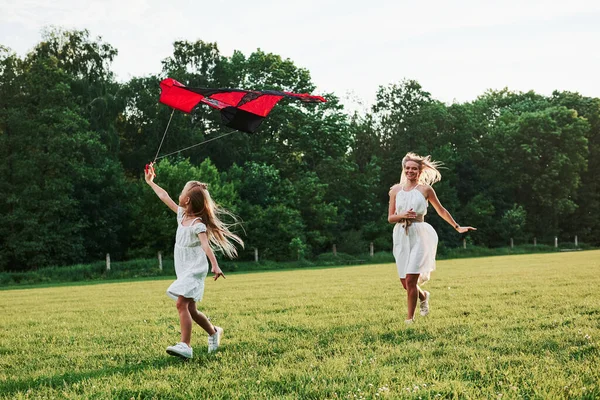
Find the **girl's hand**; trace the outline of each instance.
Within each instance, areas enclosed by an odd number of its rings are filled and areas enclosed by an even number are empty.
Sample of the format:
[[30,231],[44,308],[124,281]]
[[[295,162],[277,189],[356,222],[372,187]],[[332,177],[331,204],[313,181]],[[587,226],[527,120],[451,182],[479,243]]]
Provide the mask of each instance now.
[[154,168],[154,164],[153,162],[151,163],[146,165],[145,170],[145,180],[148,184],[152,183],[156,175]]
[[398,215],[400,218],[401,219],[412,219],[416,218],[417,215],[416,212],[414,212],[412,208],[411,209],[407,211],[403,211],[398,214]]
[[214,274],[214,278],[215,282],[221,275],[223,278],[224,279],[226,279],[225,275],[223,273],[219,267],[218,266],[216,267],[212,267],[212,270],[211,270],[215,275]]
[[465,233],[471,230],[478,230],[475,228],[470,226],[464,227],[459,226],[456,228],[457,232],[461,233]]

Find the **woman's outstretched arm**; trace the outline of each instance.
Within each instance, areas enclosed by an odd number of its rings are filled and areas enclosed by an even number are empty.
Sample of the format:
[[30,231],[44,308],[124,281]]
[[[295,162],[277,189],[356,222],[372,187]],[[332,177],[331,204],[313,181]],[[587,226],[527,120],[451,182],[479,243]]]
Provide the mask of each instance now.
[[460,226],[453,218],[451,214],[443,207],[437,196],[435,191],[431,186],[427,186],[425,192],[426,190],[426,198],[432,205],[440,217],[444,220],[451,225],[460,233],[464,233],[470,230],[475,230],[477,229],[469,226],[465,227]]

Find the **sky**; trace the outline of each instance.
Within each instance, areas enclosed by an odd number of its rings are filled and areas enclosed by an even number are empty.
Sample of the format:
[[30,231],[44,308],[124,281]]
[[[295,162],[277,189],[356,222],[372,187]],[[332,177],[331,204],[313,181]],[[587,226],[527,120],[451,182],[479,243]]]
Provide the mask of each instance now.
[[177,40],[216,42],[222,55],[229,56],[237,49],[248,55],[258,48],[290,59],[298,66],[308,69],[317,88],[315,94],[334,92],[350,108],[365,108],[374,102],[378,87],[408,79],[415,79],[436,99],[446,103],[471,101],[489,89],[532,90],[548,96],[555,90],[575,91],[587,96],[600,97],[600,0],[502,0],[356,1],[305,0],[292,2],[283,0],[224,1],[214,0],[102,0],[0,0],[0,44],[23,56],[40,41],[44,27],[56,26],[68,29],[88,29],[93,38],[100,36],[120,52],[111,67],[120,81],[161,72],[161,61],[172,54],[172,43]]

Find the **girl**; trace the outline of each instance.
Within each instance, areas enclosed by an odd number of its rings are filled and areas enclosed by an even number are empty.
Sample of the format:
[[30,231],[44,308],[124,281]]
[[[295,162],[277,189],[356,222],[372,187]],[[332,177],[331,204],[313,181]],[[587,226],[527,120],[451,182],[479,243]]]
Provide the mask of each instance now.
[[208,271],[208,259],[210,261],[215,280],[224,275],[219,266],[210,245],[214,246],[230,257],[236,257],[237,251],[232,241],[243,246],[243,241],[229,230],[225,224],[218,218],[219,214],[231,214],[219,208],[210,197],[206,184],[196,181],[190,181],[184,187],[179,197],[179,205],[172,200],[166,191],[153,182],[156,175],[153,163],[147,166],[145,173],[145,180],[158,196],[177,216],[178,226],[174,251],[175,270],[177,278],[167,290],[167,295],[175,300],[180,319],[181,341],[175,345],[167,347],[167,353],[187,359],[192,358],[193,351],[190,345],[192,326],[192,319],[208,333],[208,352],[214,352],[219,346],[224,329],[213,325],[205,315],[197,310],[196,302],[202,299],[204,288],[204,281]]
[[461,234],[476,229],[472,227],[461,227],[441,204],[435,192],[431,186],[442,178],[438,169],[439,163],[431,161],[430,156],[424,157],[409,152],[402,160],[402,171],[400,183],[393,186],[390,190],[390,197],[388,215],[388,222],[395,224],[393,235],[393,253],[396,261],[398,273],[403,287],[407,292],[408,314],[405,322],[409,324],[413,323],[417,300],[420,299],[420,313],[423,317],[429,313],[429,301],[430,293],[422,290],[418,285],[429,280],[431,271],[435,270],[435,258],[438,240],[437,234],[430,224],[424,222],[424,216],[427,212],[428,202],[432,204],[438,214]]

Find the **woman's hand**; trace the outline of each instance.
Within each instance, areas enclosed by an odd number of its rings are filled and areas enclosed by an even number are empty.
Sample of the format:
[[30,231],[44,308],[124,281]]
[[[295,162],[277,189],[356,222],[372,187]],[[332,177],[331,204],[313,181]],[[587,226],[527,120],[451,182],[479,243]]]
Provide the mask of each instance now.
[[455,228],[457,232],[461,233],[465,233],[471,230],[478,230],[475,228],[470,226],[464,227],[459,226]]
[[417,215],[416,212],[414,212],[412,208],[411,209],[407,211],[403,211],[397,214],[400,220],[401,219],[415,219]]
[[152,183],[156,175],[154,168],[154,164],[153,162],[151,163],[146,165],[145,170],[145,180],[148,184]]
[[213,266],[211,270],[215,275],[214,274],[214,278],[215,282],[221,275],[225,280],[226,278],[221,269],[217,266],[215,267]]

